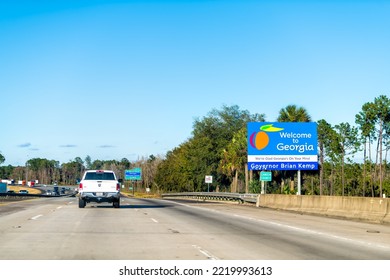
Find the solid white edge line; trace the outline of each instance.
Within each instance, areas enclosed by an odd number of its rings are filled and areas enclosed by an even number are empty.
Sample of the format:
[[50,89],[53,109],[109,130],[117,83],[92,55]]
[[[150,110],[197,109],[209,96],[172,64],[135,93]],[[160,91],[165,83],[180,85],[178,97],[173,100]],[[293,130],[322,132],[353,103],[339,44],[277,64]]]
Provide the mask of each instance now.
[[[266,220],[255,218],[245,216],[236,214],[233,214],[234,217],[240,218],[257,222],[262,223],[273,225],[278,227],[282,227],[291,230],[325,237],[343,241],[349,243],[356,244],[368,247],[374,247],[387,250],[390,249],[390,247],[385,245],[369,242],[358,240],[353,239],[323,232],[313,230],[281,223],[274,222]],[[219,213],[223,215],[227,215],[227,214],[217,210],[213,209],[204,208],[188,205],[173,201],[169,201],[183,206],[199,209],[206,211]]]

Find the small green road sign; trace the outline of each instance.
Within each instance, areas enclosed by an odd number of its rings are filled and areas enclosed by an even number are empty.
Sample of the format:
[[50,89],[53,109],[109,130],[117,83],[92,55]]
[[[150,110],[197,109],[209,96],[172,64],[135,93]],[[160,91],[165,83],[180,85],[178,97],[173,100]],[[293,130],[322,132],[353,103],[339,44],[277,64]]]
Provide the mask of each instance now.
[[261,172],[260,173],[260,180],[263,181],[272,181],[272,172],[268,171],[263,171]]

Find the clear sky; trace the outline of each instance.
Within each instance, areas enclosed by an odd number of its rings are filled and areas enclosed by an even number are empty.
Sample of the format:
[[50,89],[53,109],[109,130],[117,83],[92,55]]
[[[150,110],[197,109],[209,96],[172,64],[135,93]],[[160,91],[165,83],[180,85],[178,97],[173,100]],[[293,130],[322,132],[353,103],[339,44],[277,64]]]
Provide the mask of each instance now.
[[93,1],[53,0],[0,1],[0,107],[1,129],[0,152],[6,159],[4,165],[24,165],[27,159],[39,157],[67,162],[77,157],[106,160],[127,158],[131,161],[143,156],[162,155],[187,140],[191,135],[194,119],[204,117],[213,109],[221,109],[223,105],[237,105],[248,112],[266,114],[266,121],[276,121],[280,109],[292,104],[304,107],[315,121],[323,119],[334,125],[344,122],[354,123],[355,117],[364,103],[373,101],[377,96],[390,94],[390,1],[270,1],[233,0],[131,1],[99,0]]

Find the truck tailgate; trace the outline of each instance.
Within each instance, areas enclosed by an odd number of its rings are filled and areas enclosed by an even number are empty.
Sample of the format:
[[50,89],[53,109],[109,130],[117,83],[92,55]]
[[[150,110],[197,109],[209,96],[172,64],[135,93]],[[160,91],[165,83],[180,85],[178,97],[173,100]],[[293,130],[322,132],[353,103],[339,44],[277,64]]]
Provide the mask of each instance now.
[[85,181],[83,185],[83,191],[86,192],[117,192],[116,188],[117,186],[117,182],[115,181],[109,181],[105,180],[99,181],[88,180],[90,181]]

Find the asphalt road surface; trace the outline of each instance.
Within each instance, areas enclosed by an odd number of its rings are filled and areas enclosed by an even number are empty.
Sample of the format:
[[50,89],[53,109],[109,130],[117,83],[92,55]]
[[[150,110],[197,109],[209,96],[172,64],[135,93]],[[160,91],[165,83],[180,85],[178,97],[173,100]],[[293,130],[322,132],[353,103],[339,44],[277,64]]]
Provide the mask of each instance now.
[[43,198],[0,204],[0,259],[7,260],[198,260],[210,259],[215,260],[345,260],[390,260],[390,226],[364,223],[291,213],[242,205],[192,201],[122,198],[120,209],[115,209],[109,204],[89,204],[83,209],[78,208],[77,197],[60,197],[58,198]]

